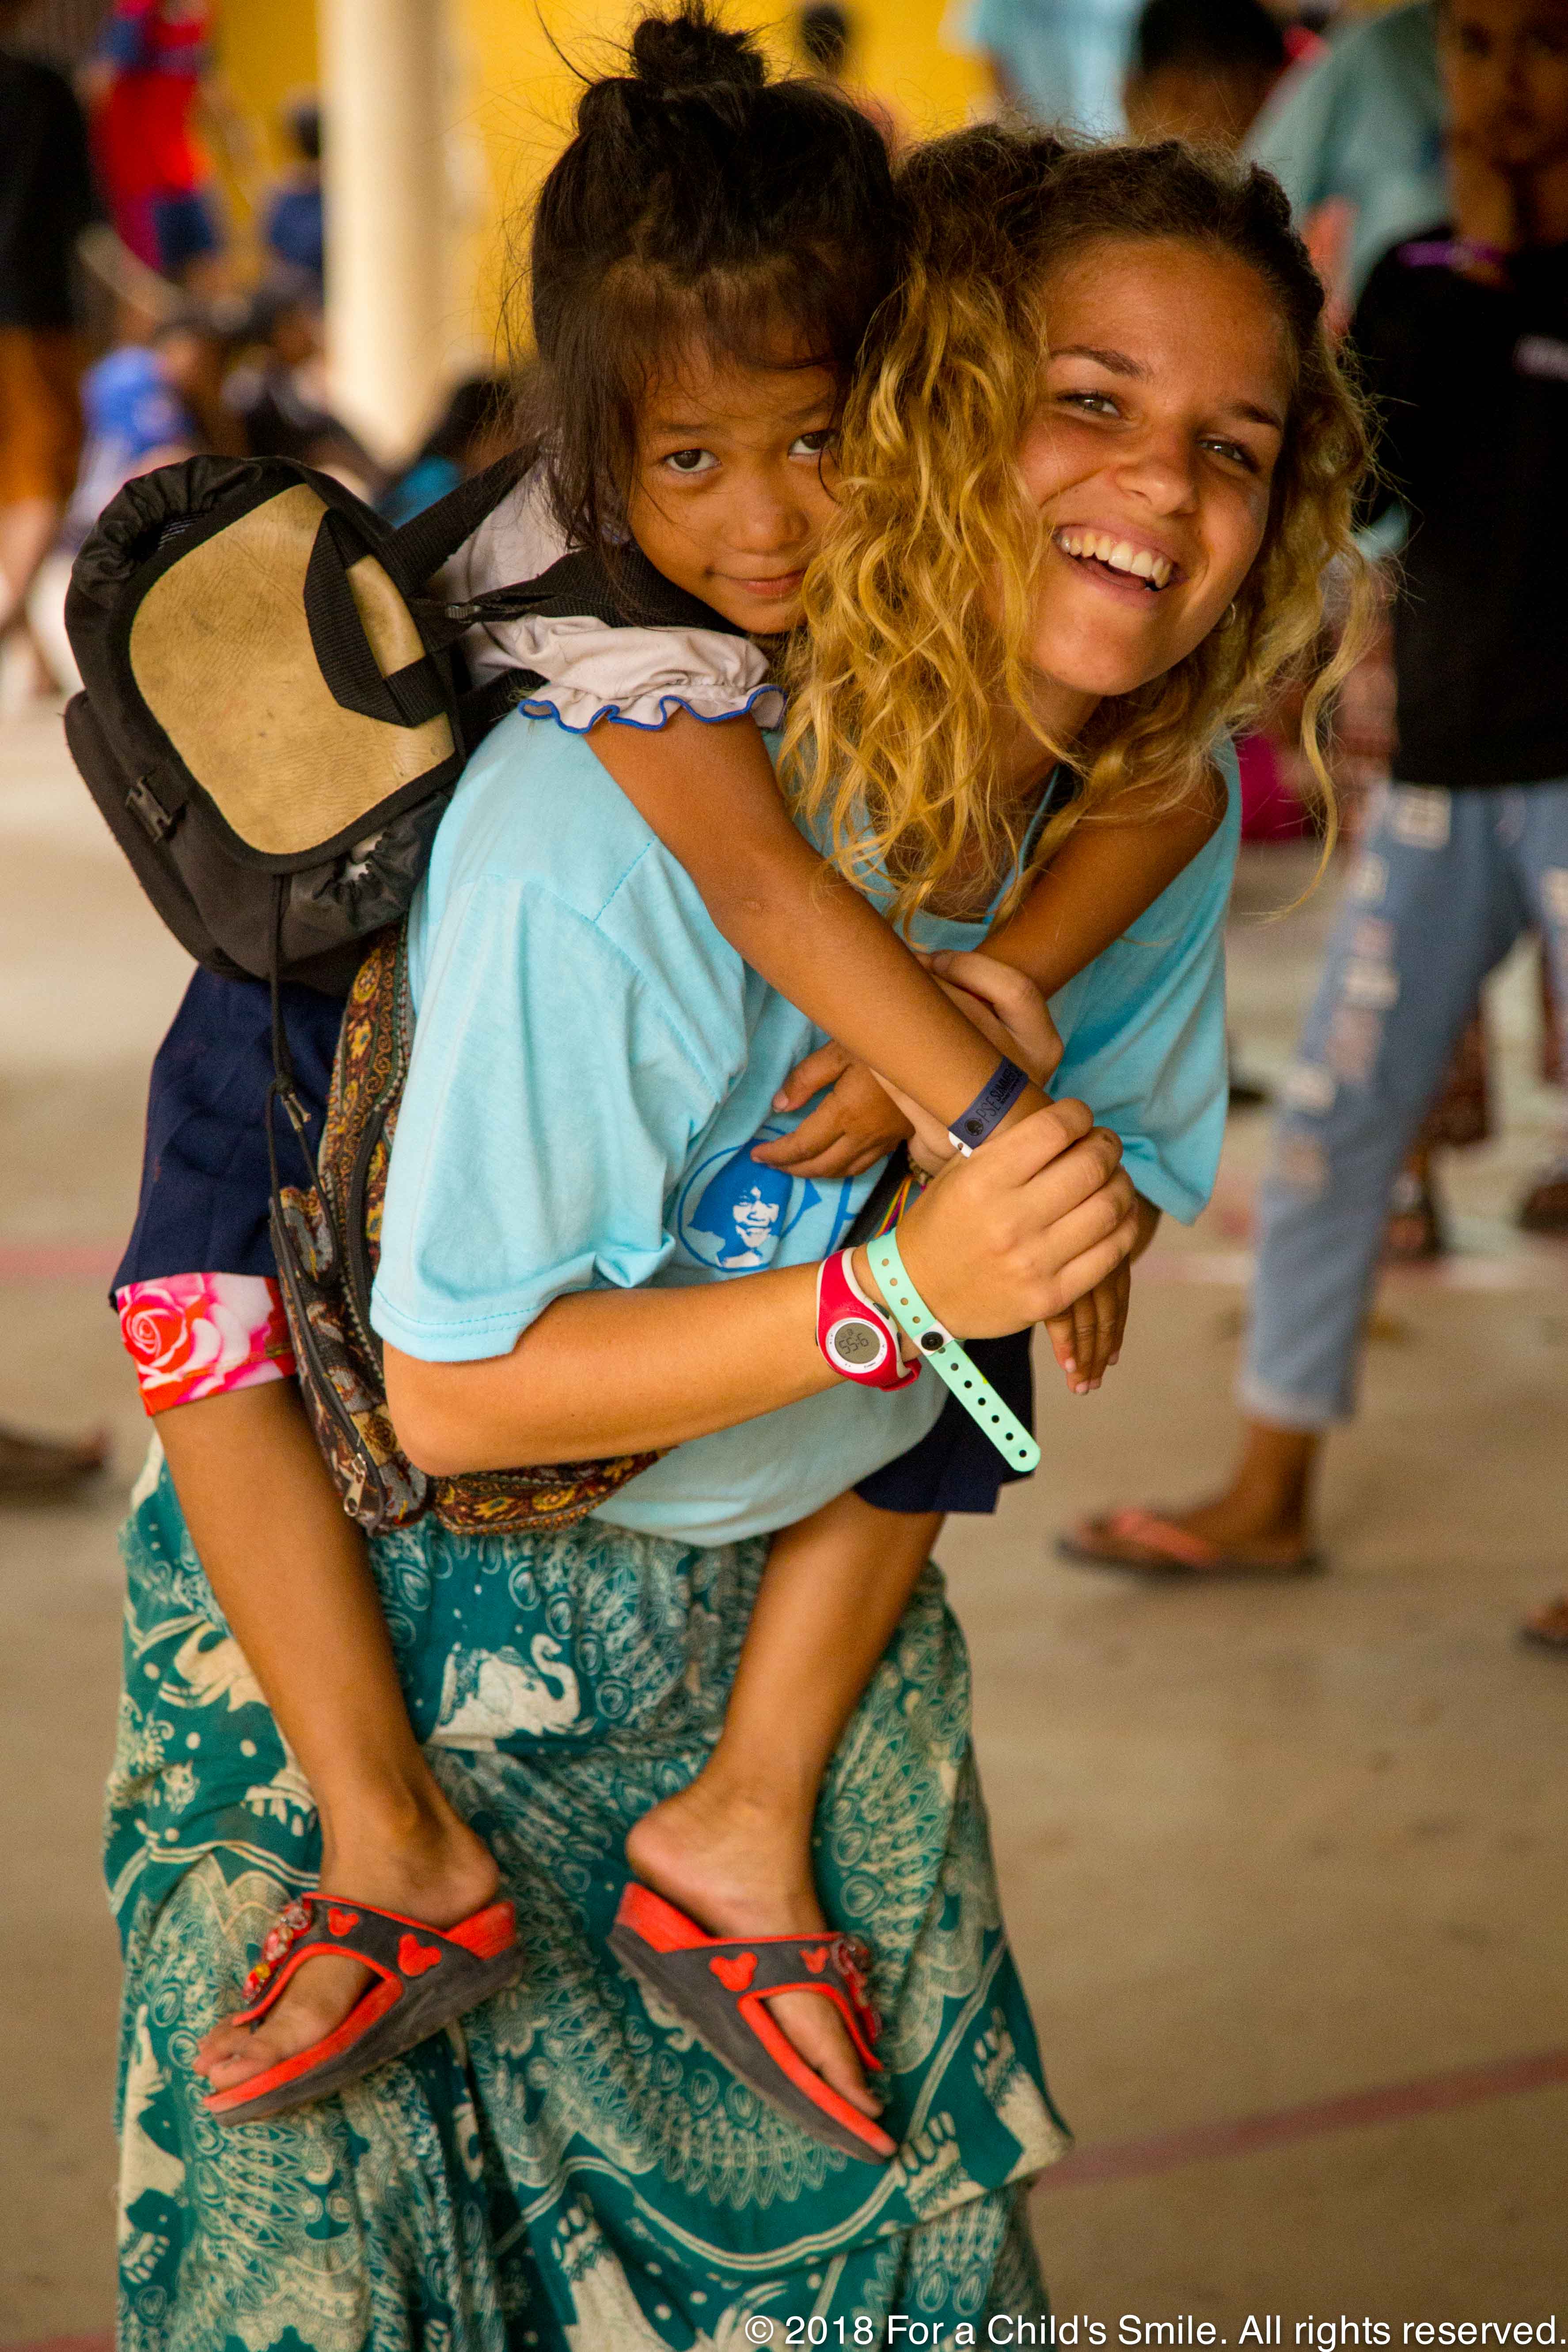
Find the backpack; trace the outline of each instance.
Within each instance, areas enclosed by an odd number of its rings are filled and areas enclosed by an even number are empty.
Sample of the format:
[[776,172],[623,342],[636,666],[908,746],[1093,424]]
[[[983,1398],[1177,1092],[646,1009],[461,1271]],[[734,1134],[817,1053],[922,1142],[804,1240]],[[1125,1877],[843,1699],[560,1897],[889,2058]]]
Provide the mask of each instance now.
[[569,553],[536,579],[455,604],[427,593],[431,578],[517,484],[536,453],[517,451],[396,530],[331,477],[287,460],[197,457],[132,478],[105,509],[75,559],[65,625],[84,684],[66,710],[67,740],[89,789],[161,918],[196,961],[222,975],[298,981],[343,995],[371,938],[406,912],[441,815],[470,752],[501,717],[543,680],[518,669],[470,689],[457,641],[476,622],[588,613],[610,625],[692,627],[738,634],[721,616],[659,576],[633,546],[617,555],[614,580],[597,556]]
[[[542,678],[520,669],[472,688],[456,640],[478,621],[584,613],[613,625],[696,627],[739,635],[719,614],[663,579],[633,545],[617,554],[614,576],[590,553],[567,554],[537,579],[456,604],[426,593],[430,578],[511,489],[532,459],[520,451],[395,530],[331,478],[286,460],[198,457],[133,478],[107,507],[78,555],[67,600],[67,627],[84,683],[65,714],[68,742],[90,793],[163,920],[197,961],[224,977],[261,977],[272,983],[274,1076],[267,1104],[272,1237],[305,1406],[346,1510],[370,1534],[409,1524],[429,1511],[458,1531],[490,1533],[572,1525],[656,1458],[651,1455],[429,1480],[402,1453],[386,1411],[381,1348],[368,1320],[385,1174],[413,1037],[403,921],[446,806],[471,750]],[[289,1069],[279,987],[286,978],[348,997],[319,1157]],[[285,1186],[278,1153],[279,1109],[300,1145],[308,1181]]]

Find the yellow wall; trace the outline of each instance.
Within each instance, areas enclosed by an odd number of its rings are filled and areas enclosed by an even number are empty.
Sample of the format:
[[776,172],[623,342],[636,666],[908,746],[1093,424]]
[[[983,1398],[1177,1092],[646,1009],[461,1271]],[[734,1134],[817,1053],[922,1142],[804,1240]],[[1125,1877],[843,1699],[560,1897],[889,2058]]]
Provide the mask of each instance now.
[[314,0],[220,0],[216,51],[221,79],[248,127],[258,150],[256,166],[263,180],[272,176],[286,158],[275,130],[279,108],[288,98],[314,87],[318,74]]
[[[449,331],[453,352],[479,356],[493,343],[506,276],[505,224],[522,205],[564,141],[577,84],[551,47],[551,38],[587,74],[608,69],[615,40],[639,12],[623,0],[447,0],[450,60],[447,113],[455,208],[459,217]],[[912,130],[921,133],[961,121],[984,86],[978,65],[942,44],[942,26],[955,0],[847,0],[862,36],[854,68],[868,86],[893,100]],[[291,92],[314,85],[317,68],[313,0],[222,0],[219,41],[224,80],[257,136],[265,177],[280,163],[273,129],[279,107]],[[728,0],[731,18],[767,33],[777,60],[788,63],[789,8],[757,0]]]

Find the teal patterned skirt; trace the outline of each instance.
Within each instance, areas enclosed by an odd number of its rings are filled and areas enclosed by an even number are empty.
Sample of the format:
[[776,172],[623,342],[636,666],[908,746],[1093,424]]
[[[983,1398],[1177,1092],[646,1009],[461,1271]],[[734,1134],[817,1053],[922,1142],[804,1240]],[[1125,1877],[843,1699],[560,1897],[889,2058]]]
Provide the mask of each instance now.
[[817,1815],[816,1877],[829,1917],[871,1943],[896,2161],[876,2168],[823,2148],[740,2085],[627,1979],[606,1948],[630,1824],[695,1774],[716,1738],[764,1553],[760,1541],[705,1549],[588,1524],[536,1539],[454,1538],[426,1523],[374,1549],[411,1711],[443,1786],[497,1853],[529,1956],[522,1982],[342,2095],[272,2121],[222,2127],[205,2116],[191,2060],[203,2032],[229,2006],[280,1901],[313,1883],[319,1846],[311,1797],[212,1597],[165,1474],[150,1463],[126,1524],[125,1690],[108,1809],[107,1874],[126,1959],[120,2088],[121,2347],[128,2352],[732,2352],[754,2342],[814,2342],[881,2344],[892,2312],[945,2328],[917,2342],[984,2343],[991,2313],[1045,2309],[1022,2210],[1026,2183],[1064,2147],[1004,1930],[970,1740],[967,1658],[931,1566],[834,1760]]

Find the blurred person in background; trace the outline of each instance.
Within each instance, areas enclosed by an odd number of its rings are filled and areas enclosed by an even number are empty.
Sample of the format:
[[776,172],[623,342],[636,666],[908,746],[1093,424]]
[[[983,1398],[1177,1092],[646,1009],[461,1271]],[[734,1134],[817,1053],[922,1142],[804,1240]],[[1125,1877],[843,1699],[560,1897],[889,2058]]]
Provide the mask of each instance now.
[[360,495],[374,497],[383,484],[382,470],[346,425],[332,411],[328,397],[320,289],[306,274],[280,270],[257,292],[233,333],[237,343],[249,348],[223,383],[224,409],[243,436],[242,446],[251,457],[289,458],[330,472]]
[[[16,0],[0,0],[0,637],[15,625],[70,490],[81,437],[72,268],[76,240],[94,214],[85,129],[69,85],[51,68],[13,54],[4,44],[28,11]],[[69,1495],[102,1465],[108,1449],[101,1434],[64,1444],[0,1425],[0,1503],[29,1503]]]
[[1342,324],[1378,260],[1394,246],[1444,213],[1447,201],[1442,151],[1442,92],[1436,49],[1437,0],[1415,0],[1341,30],[1321,54],[1295,67],[1279,84],[1250,131],[1246,152],[1275,174],[1287,191]]
[[80,389],[87,432],[75,485],[58,536],[39,571],[27,604],[28,618],[47,665],[61,692],[75,692],[81,682],[65,630],[65,601],[74,558],[98,516],[129,479],[159,466],[184,460],[209,445],[201,416],[214,408],[222,346],[205,320],[194,311],[175,310],[155,319],[141,301],[123,298],[118,307],[116,344],[84,376]]
[[508,385],[499,377],[477,374],[461,381],[452,392],[443,415],[419,451],[378,500],[379,510],[396,527],[413,519],[464,480],[479,475],[515,446],[518,436],[515,409]]
[[1096,138],[1123,131],[1122,91],[1140,0],[977,0],[967,25],[968,42],[984,54],[1001,103],[1048,125],[1058,125]]
[[290,166],[266,200],[262,227],[263,242],[275,268],[293,273],[312,284],[318,306],[322,299],[324,282],[324,226],[321,165],[321,118],[319,101],[313,94],[294,100],[283,110],[280,121],[285,142],[292,156]]
[[1261,0],[1149,0],[1137,22],[1124,94],[1127,124],[1133,137],[1150,142],[1171,137],[1233,151],[1240,144],[1289,61],[1282,26]]
[[207,0],[115,0],[79,83],[90,110],[94,158],[118,236],[132,253],[163,278],[178,285],[207,284],[225,241],[210,162],[196,130],[196,117],[209,83],[212,20]]
[[896,109],[887,100],[864,90],[850,75],[850,58],[857,38],[855,21],[837,0],[810,0],[798,10],[795,30],[798,48],[807,70],[838,89],[879,131],[890,152],[896,154],[907,143],[908,132]]
[[[1248,134],[1246,152],[1281,179],[1331,296],[1331,314],[1344,323],[1377,263],[1391,247],[1446,212],[1448,201],[1444,163],[1443,93],[1437,55],[1438,0],[1417,0],[1345,28],[1281,80]],[[1483,1018],[1476,1007],[1394,1191],[1384,1250],[1389,1263],[1422,1263],[1445,1254],[1448,1240],[1433,1165],[1434,1150],[1472,1146],[1490,1138],[1488,1052]],[[1385,775],[1393,746],[1392,646],[1385,634],[1370,652],[1348,700],[1358,707],[1341,731],[1341,749],[1369,773]],[[1568,1129],[1519,1204],[1518,1220],[1524,1230],[1568,1235]],[[1542,961],[1542,1082],[1563,1081],[1549,957]],[[1392,500],[1369,538],[1369,551],[1396,559],[1404,541],[1405,517]],[[1268,739],[1259,737],[1243,750],[1243,790],[1256,805]],[[1346,816],[1351,830],[1359,824],[1361,794],[1352,792]],[[1269,803],[1283,809],[1290,798],[1287,785]],[[1263,837],[1250,824],[1246,837]]]
[[74,257],[77,240],[95,214],[85,125],[69,84],[42,63],[13,54],[4,42],[29,12],[28,0],[0,0],[0,637],[16,623],[32,579],[49,545],[75,478],[82,431],[78,386],[83,358],[78,337]]
[[[1393,620],[1397,702],[1392,784],[1366,827],[1290,1079],[1259,1200],[1259,1255],[1240,1400],[1247,1416],[1241,1464],[1220,1496],[1176,1514],[1126,1508],[1081,1526],[1061,1546],[1069,1558],[1175,1576],[1297,1574],[1320,1563],[1310,1528],[1311,1490],[1327,1429],[1352,1412],[1359,1354],[1392,1188],[1486,975],[1532,925],[1542,930],[1563,1003],[1568,987],[1568,701],[1563,663],[1568,609],[1562,551],[1568,535],[1568,0],[1442,0],[1437,25],[1446,97],[1449,191],[1445,217],[1383,259],[1367,283],[1350,331],[1384,419],[1383,468],[1412,518]],[[1523,1631],[1568,1652],[1568,1595],[1537,1612]]]

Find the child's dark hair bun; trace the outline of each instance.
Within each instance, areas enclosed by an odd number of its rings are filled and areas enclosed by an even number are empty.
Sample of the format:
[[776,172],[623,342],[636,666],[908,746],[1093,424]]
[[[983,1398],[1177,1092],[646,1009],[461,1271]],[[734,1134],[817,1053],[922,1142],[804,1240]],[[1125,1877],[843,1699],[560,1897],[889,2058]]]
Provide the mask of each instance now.
[[637,26],[629,47],[637,79],[653,93],[674,98],[726,86],[760,89],[767,79],[765,61],[749,34],[722,28],[704,6],[689,5],[672,17],[647,17]]

